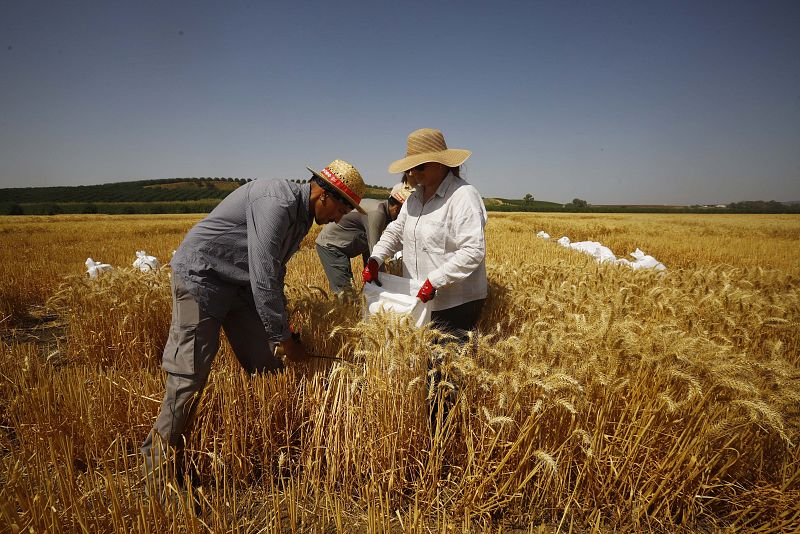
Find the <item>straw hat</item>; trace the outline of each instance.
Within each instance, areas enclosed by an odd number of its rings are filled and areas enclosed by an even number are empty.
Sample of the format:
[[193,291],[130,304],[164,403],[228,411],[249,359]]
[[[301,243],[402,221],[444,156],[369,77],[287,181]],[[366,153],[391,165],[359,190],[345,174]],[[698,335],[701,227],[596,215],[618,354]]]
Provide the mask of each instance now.
[[413,132],[408,136],[406,157],[391,164],[388,169],[390,173],[397,173],[406,171],[422,163],[431,162],[437,162],[449,167],[458,167],[471,155],[471,151],[463,149],[448,149],[441,131],[437,129],[423,128]]
[[402,204],[406,201],[409,196],[414,192],[414,188],[410,187],[407,183],[398,183],[393,187],[391,191],[390,196]]
[[318,172],[309,167],[306,168],[319,178],[326,182],[337,190],[350,204],[354,208],[364,215],[366,212],[359,204],[366,190],[366,186],[360,174],[354,166],[342,160],[333,160],[323,171]]

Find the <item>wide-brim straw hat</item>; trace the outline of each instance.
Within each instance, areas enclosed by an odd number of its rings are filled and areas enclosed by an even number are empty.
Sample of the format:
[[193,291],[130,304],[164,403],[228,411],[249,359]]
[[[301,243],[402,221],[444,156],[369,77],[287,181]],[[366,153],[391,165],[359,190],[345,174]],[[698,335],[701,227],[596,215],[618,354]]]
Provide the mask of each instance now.
[[306,168],[313,173],[313,174],[335,188],[348,203],[362,214],[366,214],[366,211],[359,205],[363,196],[366,191],[366,186],[358,170],[352,165],[344,160],[333,160],[327,167],[318,172],[310,167]]
[[410,195],[414,192],[414,188],[410,187],[407,183],[398,183],[391,189],[390,196],[392,197],[401,204],[405,202]]
[[458,167],[471,155],[471,151],[464,149],[448,149],[441,130],[428,128],[422,128],[413,132],[408,136],[406,157],[392,163],[388,169],[390,173],[397,173],[404,172],[420,164],[430,162],[437,162],[449,167]]

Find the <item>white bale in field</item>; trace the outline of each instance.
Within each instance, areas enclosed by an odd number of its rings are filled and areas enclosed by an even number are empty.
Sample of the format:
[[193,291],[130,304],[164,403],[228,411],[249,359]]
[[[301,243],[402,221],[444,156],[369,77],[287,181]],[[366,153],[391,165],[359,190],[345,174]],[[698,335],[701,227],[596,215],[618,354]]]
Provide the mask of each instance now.
[[96,278],[99,273],[112,269],[111,265],[99,262],[95,262],[90,256],[85,262],[87,269],[87,275],[91,278]]
[[381,286],[371,283],[365,284],[363,290],[366,302],[363,319],[368,320],[374,314],[388,311],[401,314],[410,314],[415,327],[421,327],[430,321],[430,307],[428,303],[423,303],[416,296],[423,282],[416,280],[400,277],[386,273],[380,271],[379,278]]
[[144,250],[136,252],[137,259],[133,263],[133,267],[138,269],[143,272],[157,271],[160,267],[160,262],[153,256],[148,255]]
[[619,265],[624,265],[634,269],[653,269],[659,271],[666,271],[665,265],[657,260],[653,257],[646,254],[638,248],[630,255],[634,258],[634,262],[624,258],[618,259],[610,249],[598,242],[588,241],[572,243],[567,236],[563,236],[557,241],[559,245],[586,253],[594,257],[597,262],[601,263],[608,262]]
[[543,231],[539,231],[536,235],[537,235],[537,237],[547,240],[550,239],[550,235],[547,233]]
[[570,248],[583,252],[592,256],[600,263],[608,262],[615,263],[617,259],[614,253],[607,247],[598,242],[588,241],[571,243]]
[[599,242],[587,241],[571,243],[566,236],[558,240],[558,243],[562,246],[568,247],[588,254],[594,257],[599,263],[610,262],[615,263],[617,258],[611,250],[600,243]]
[[652,256],[646,254],[638,248],[634,252],[630,254],[636,261],[632,261],[622,258],[616,261],[617,263],[626,265],[634,269],[653,269],[658,271],[662,271],[666,270],[666,267]]

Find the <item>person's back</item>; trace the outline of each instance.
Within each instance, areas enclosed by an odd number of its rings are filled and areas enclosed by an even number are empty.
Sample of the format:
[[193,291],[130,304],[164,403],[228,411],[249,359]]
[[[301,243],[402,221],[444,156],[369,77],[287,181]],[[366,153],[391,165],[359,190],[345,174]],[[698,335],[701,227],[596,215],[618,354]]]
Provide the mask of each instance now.
[[356,257],[361,255],[368,250],[366,225],[369,215],[363,215],[356,211],[353,211],[346,215],[337,223],[326,225],[320,232],[315,242],[319,246],[336,248],[340,250],[350,258]]
[[352,212],[342,217],[338,224],[326,226],[320,233],[316,241],[316,249],[332,291],[338,295],[348,288],[352,288],[353,276],[350,259],[360,255],[365,265],[374,246],[389,223],[397,217],[405,201],[414,190],[403,182],[393,187],[387,200],[381,202],[366,214]]
[[[226,310],[227,301],[242,287],[251,287],[253,275],[262,278],[264,248],[272,244],[259,242],[258,233],[253,231],[253,226],[267,226],[261,232],[285,231],[276,227],[275,219],[291,234],[285,235],[277,247],[271,247],[269,256],[280,265],[285,264],[298,248],[302,238],[309,230],[312,222],[308,212],[309,184],[296,184],[286,180],[270,180],[260,179],[248,183],[236,189],[188,232],[171,261],[173,272],[182,279],[189,291],[211,315],[221,316]],[[275,212],[282,213],[280,218],[269,217]]]
[[162,367],[166,374],[165,391],[159,414],[140,449],[148,492],[155,491],[160,499],[168,498],[171,472],[167,467],[183,445],[187,426],[193,412],[193,400],[204,389],[220,345],[220,332],[223,331],[241,367],[249,374],[274,372],[285,365],[276,350],[279,346],[287,362],[301,366],[309,357],[301,342],[295,339],[290,328],[284,286],[287,261],[299,248],[313,221],[322,225],[335,222],[354,209],[364,212],[359,205],[366,187],[356,168],[342,160],[335,160],[320,172],[307,168],[313,175],[307,183],[297,184],[284,180],[255,180],[235,190],[189,231],[172,260],[172,321],[162,355]]

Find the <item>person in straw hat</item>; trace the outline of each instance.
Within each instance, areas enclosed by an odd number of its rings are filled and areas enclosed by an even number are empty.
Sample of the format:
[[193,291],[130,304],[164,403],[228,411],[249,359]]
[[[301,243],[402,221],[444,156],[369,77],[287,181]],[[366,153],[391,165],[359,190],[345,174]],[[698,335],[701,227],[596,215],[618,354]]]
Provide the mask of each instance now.
[[359,204],[367,187],[357,169],[345,161],[335,160],[319,172],[313,170],[309,183],[297,184],[287,180],[254,180],[240,187],[227,196],[215,209],[188,232],[172,259],[172,319],[168,339],[162,355],[162,366],[166,373],[166,390],[157,419],[141,448],[149,490],[165,491],[167,458],[180,449],[196,397],[205,387],[213,361],[220,345],[220,328],[224,331],[241,366],[250,374],[280,370],[284,365],[276,355],[277,347],[282,348],[287,361],[293,364],[303,363],[308,355],[289,327],[284,286],[287,262],[297,250],[314,222],[318,224],[336,223],[354,209],[364,213]]
[[[391,163],[388,171],[394,173],[406,172],[417,185],[416,190],[405,203],[397,219],[389,225],[374,248],[362,275],[365,282],[379,283],[378,272],[383,261],[402,248],[404,277],[415,279],[422,283],[417,296],[422,302],[431,302],[431,320],[435,328],[448,332],[465,342],[478,321],[488,290],[485,260],[486,249],[484,231],[487,219],[485,207],[477,189],[461,178],[460,167],[471,154],[469,150],[448,148],[442,132],[436,129],[422,128],[408,135],[406,157]],[[437,423],[438,403],[433,402],[431,414],[433,428],[447,415],[443,412]]]
[[350,259],[358,256],[362,256],[363,264],[366,265],[371,252],[387,225],[397,217],[404,202],[414,189],[406,183],[400,182],[393,187],[386,201],[381,202],[365,215],[354,211],[344,216],[338,223],[325,226],[316,239],[316,249],[331,289],[340,298],[344,297],[348,289],[352,288],[353,276]]

